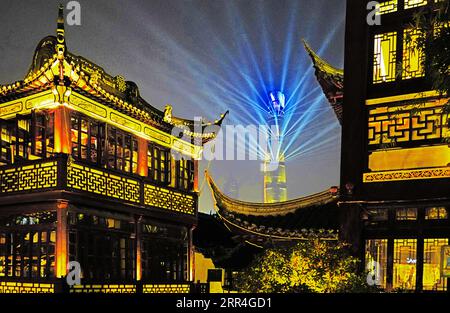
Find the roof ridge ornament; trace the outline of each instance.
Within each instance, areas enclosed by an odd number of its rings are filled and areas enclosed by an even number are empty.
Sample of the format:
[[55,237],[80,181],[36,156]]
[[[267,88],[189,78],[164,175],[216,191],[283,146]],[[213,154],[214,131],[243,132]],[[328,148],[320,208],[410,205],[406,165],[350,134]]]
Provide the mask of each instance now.
[[66,52],[65,31],[64,11],[64,7],[62,3],[61,5],[60,3],[58,11],[57,28],[57,37],[56,51],[58,59],[60,60],[64,59],[65,54]]

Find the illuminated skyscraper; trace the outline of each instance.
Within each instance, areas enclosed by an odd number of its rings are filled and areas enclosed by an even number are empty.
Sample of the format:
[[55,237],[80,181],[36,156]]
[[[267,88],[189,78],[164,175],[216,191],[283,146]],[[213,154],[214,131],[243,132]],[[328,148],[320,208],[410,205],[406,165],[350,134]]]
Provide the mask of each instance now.
[[283,135],[279,128],[282,121],[286,104],[285,99],[285,95],[280,91],[274,91],[269,94],[269,100],[268,107],[270,114],[268,123],[271,128],[268,140],[269,152],[263,164],[264,182],[264,202],[267,203],[281,202],[287,200],[287,186],[286,181],[285,158],[281,148]]
[[264,163],[264,203],[273,203],[278,202],[287,201],[287,194],[286,173],[284,155],[281,155],[278,161],[277,167],[273,171],[271,160],[266,160]]

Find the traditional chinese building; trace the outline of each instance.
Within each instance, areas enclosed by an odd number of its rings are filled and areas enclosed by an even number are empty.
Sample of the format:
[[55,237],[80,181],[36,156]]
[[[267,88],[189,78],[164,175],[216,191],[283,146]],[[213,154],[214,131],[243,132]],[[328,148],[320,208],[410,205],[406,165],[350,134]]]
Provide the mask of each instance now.
[[202,255],[199,259],[208,258],[212,261],[208,263],[196,264],[196,272],[206,272],[208,268],[219,267],[225,269],[225,287],[232,289],[235,274],[248,266],[257,254],[261,253],[264,249],[281,245],[291,245],[299,241],[310,240],[338,240],[339,221],[338,198],[338,188],[334,187],[322,192],[304,197],[281,202],[267,203],[257,203],[238,200],[225,195],[214,182],[211,176],[206,172],[206,180],[211,190],[215,205],[215,215],[201,215],[199,222],[194,234],[194,243],[196,251]]
[[444,246],[448,245],[450,234],[450,222],[448,218],[450,177],[448,134],[448,116],[442,109],[447,100],[441,98],[426,78],[428,74],[422,66],[422,59],[427,57],[415,44],[422,31],[414,26],[414,17],[419,10],[431,10],[436,1],[418,0],[389,0],[380,2],[381,24],[370,26],[367,22],[367,1],[349,0],[347,4],[343,114],[342,131],[341,196],[341,226],[340,233],[343,239],[351,243],[355,251],[372,272],[375,282],[383,288],[422,291],[435,291],[448,290],[448,279],[442,275],[441,270],[441,256]]
[[[84,58],[70,53],[66,46],[63,11],[60,7],[56,36],[45,37],[37,46],[30,69],[23,80],[0,87],[0,292],[57,292],[65,289],[71,292],[188,292],[193,278],[193,258],[192,231],[197,222],[198,195],[197,162],[193,160],[201,154],[203,144],[216,137],[216,131],[204,132],[205,126],[220,126],[224,115],[213,123],[201,123],[174,117],[169,106],[164,112],[153,107],[140,97],[138,86],[120,76],[111,76],[103,68]],[[70,261],[78,261],[81,267],[81,284],[69,288],[64,279]]]
[[[249,265],[254,258],[266,248],[282,245],[290,245],[301,240],[338,240],[340,227],[338,203],[339,191],[337,187],[332,187],[328,190],[297,199],[287,200],[285,167],[283,158],[275,171],[264,172],[264,203],[258,203],[242,201],[227,195],[217,186],[211,176],[206,172],[206,179],[211,189],[215,205],[215,214],[211,215],[202,214],[199,219],[199,223],[194,233],[194,242],[197,253],[202,255],[195,260],[207,258],[209,263],[196,264],[196,273],[204,272],[209,268],[219,267],[225,269],[225,288],[233,288],[233,281],[235,274]],[[317,80],[325,95],[339,122],[342,123],[344,75],[344,71],[334,67],[320,57],[304,42],[305,48],[312,60]],[[272,164],[265,162],[266,167]]]

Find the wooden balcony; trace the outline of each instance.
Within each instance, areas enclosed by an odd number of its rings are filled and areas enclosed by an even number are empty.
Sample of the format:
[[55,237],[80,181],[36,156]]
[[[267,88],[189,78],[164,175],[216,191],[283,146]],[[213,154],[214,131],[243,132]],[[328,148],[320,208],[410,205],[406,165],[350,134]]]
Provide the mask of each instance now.
[[135,175],[130,175],[84,163],[77,162],[64,153],[55,157],[18,163],[0,167],[0,197],[21,194],[27,194],[50,191],[66,191],[88,195],[121,202],[125,204],[148,208],[155,208],[166,211],[193,216],[197,215],[197,193],[182,191],[166,186],[159,186],[150,182],[145,178]]

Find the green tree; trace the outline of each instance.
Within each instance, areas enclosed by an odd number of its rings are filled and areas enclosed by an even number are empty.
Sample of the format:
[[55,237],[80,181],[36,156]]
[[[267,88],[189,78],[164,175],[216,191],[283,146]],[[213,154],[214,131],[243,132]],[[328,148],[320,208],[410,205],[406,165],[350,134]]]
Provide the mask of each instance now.
[[366,284],[364,275],[358,274],[357,270],[358,260],[348,254],[347,245],[334,241],[310,240],[288,247],[281,247],[268,249],[261,255],[245,270],[241,273],[237,280],[237,287],[240,292],[261,293],[271,292],[278,293],[301,292],[330,293],[335,292],[367,292],[373,290]]
[[[431,83],[434,89],[440,91],[443,97],[448,97],[450,90],[450,4],[450,0],[441,0],[432,5],[432,9],[425,9],[418,12],[415,17],[415,27],[420,28],[424,35],[417,40],[418,48],[423,51],[425,56],[422,60],[422,64],[426,70],[427,76]],[[450,113],[449,102],[448,102],[444,113]]]

